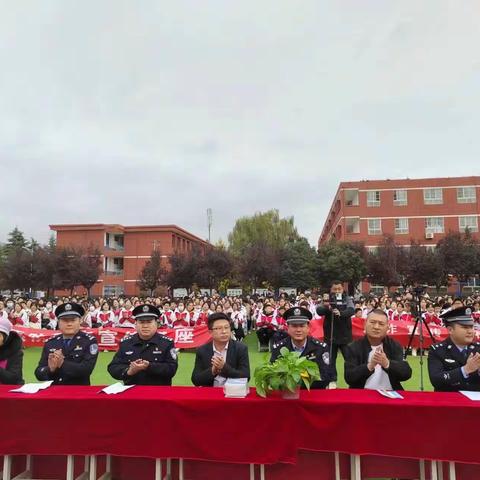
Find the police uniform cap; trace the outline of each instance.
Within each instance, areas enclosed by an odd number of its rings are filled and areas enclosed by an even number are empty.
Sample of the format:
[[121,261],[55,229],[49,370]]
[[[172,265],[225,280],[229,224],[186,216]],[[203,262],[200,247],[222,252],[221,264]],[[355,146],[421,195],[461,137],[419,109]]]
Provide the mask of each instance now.
[[160,312],[158,308],[153,305],[147,304],[139,305],[133,309],[132,314],[135,320],[145,320],[153,318],[158,319],[160,316]]
[[474,322],[471,316],[472,312],[472,308],[468,306],[466,307],[461,307],[454,309],[449,310],[441,315],[439,316],[444,322],[446,326],[451,325],[455,323],[458,323],[462,325],[466,325],[473,326]]
[[297,306],[298,307],[293,307],[286,310],[283,316],[287,323],[288,324],[296,324],[309,323],[312,318],[311,312],[307,309],[303,307]]
[[55,310],[55,315],[58,319],[73,318],[77,317],[80,318],[84,316],[85,310],[80,304],[71,302],[67,302],[58,306]]

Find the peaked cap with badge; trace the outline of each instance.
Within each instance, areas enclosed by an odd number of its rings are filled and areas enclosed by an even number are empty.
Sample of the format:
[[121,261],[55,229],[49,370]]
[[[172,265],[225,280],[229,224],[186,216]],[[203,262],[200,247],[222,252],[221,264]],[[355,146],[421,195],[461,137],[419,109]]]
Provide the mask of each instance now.
[[161,315],[159,309],[153,305],[148,304],[144,304],[138,306],[133,309],[132,314],[135,320],[145,320],[153,318],[158,319]]
[[453,325],[451,324],[458,323],[462,325],[472,326],[474,325],[474,321],[471,315],[473,311],[471,307],[467,306],[468,307],[460,307],[455,309],[451,309],[439,316],[444,322],[446,326]]
[[63,318],[76,318],[74,317],[82,318],[85,313],[84,307],[77,303],[69,302],[59,305],[55,310],[55,315],[59,320]]
[[288,324],[300,324],[309,323],[312,318],[311,312],[307,309],[303,307],[293,307],[286,310],[283,316],[287,323]]

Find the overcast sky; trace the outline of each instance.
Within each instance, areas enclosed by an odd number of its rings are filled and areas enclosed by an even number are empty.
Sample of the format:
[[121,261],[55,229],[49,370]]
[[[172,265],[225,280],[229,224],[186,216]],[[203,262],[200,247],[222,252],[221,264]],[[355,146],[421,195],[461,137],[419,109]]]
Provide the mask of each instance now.
[[22,1],[0,0],[0,243],[14,226],[45,243],[52,223],[119,223],[130,225],[174,223],[203,238],[207,237],[206,208],[213,208],[213,239],[226,238],[237,217],[277,207],[282,216],[294,216],[299,232],[315,245],[339,181],[360,179],[476,175],[480,174],[480,5],[477,0],[374,0],[313,1],[291,0],[193,1],[49,0]]

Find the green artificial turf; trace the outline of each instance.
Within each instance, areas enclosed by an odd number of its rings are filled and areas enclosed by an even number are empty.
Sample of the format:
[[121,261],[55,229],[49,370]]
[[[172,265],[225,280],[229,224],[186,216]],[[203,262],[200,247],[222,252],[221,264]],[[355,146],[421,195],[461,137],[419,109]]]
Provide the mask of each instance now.
[[[191,375],[193,368],[195,356],[194,351],[182,350],[179,354],[179,367],[173,381],[173,385],[192,385],[191,380]],[[116,382],[107,372],[107,366],[113,357],[114,352],[100,352],[96,366],[91,378],[91,383],[95,385],[104,385]],[[27,348],[25,352],[23,370],[24,378],[26,382],[35,382],[34,371],[38,363],[41,351],[41,348]],[[247,336],[245,341],[249,348],[249,353],[251,372],[252,377],[256,366],[260,365],[263,361],[268,361],[269,353],[259,353],[257,350],[257,340],[254,332]],[[408,381],[403,383],[405,390],[420,390],[420,358],[410,356],[408,360],[412,368],[413,372],[412,378]],[[339,352],[339,357],[337,361],[338,378],[337,384],[340,389],[346,387],[343,377],[343,358]],[[427,359],[424,357],[424,385],[426,391],[432,391],[433,389],[428,378],[427,363]],[[253,385],[253,381],[249,382]]]

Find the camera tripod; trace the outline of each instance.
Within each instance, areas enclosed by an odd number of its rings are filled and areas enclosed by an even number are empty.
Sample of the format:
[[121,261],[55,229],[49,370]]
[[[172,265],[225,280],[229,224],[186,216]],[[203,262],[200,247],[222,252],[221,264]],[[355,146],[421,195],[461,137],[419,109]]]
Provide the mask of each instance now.
[[408,353],[412,351],[412,344],[418,327],[419,329],[420,360],[420,391],[424,391],[424,381],[423,368],[424,364],[423,360],[424,344],[424,334],[423,327],[425,326],[433,345],[435,340],[428,325],[422,317],[420,310],[420,296],[423,292],[424,289],[418,287],[413,290],[411,306],[412,306],[412,310],[415,316],[415,323],[411,335],[410,333],[409,341],[404,354],[404,359],[407,360]]

